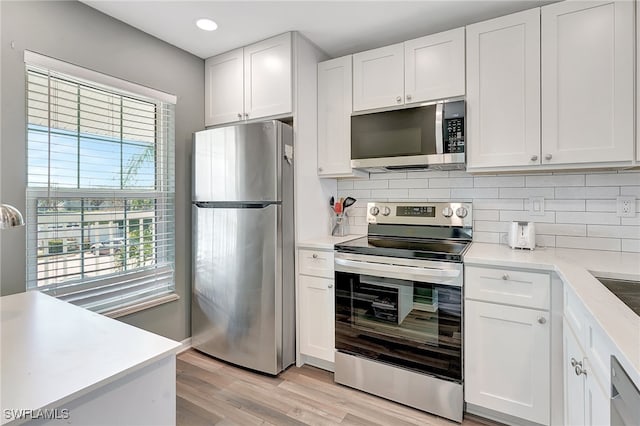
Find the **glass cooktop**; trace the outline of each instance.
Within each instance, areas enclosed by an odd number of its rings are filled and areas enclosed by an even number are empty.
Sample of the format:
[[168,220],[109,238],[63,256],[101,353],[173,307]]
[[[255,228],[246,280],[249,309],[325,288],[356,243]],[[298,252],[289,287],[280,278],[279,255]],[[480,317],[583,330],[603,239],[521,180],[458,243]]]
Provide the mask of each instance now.
[[410,258],[434,260],[457,262],[462,262],[462,256],[470,243],[465,242],[433,239],[434,240],[425,239],[415,240],[384,237],[364,237],[358,239],[335,245],[336,250],[340,252],[403,258]]
[[633,281],[604,278],[596,278],[609,290],[639,316],[640,316],[640,281]]

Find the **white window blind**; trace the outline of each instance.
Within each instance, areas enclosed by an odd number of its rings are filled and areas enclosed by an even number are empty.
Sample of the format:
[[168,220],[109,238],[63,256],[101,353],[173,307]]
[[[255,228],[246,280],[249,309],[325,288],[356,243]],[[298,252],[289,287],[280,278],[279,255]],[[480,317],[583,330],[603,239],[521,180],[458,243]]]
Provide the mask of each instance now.
[[27,215],[27,286],[101,313],[120,311],[131,305],[142,304],[174,292],[174,105],[166,101],[139,95],[38,66],[27,64],[26,73],[28,160]]

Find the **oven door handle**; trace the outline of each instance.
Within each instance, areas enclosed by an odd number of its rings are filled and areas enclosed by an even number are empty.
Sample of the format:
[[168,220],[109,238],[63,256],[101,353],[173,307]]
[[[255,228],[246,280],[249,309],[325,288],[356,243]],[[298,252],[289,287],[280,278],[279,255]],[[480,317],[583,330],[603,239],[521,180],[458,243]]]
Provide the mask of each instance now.
[[375,273],[380,274],[392,274],[391,278],[395,278],[399,275],[407,275],[422,280],[431,278],[450,279],[460,277],[461,270],[451,270],[435,268],[429,268],[408,266],[377,263],[351,260],[336,258],[335,264],[344,268],[339,269],[346,269],[345,272],[352,272],[371,275]]

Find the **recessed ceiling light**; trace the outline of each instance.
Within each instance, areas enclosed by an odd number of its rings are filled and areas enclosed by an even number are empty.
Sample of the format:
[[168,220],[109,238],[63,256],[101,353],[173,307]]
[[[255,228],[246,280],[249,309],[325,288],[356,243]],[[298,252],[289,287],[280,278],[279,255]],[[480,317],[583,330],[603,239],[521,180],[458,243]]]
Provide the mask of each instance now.
[[196,25],[201,29],[207,31],[212,31],[216,30],[218,26],[217,25],[213,20],[206,18],[201,18],[203,19],[199,19],[196,21]]

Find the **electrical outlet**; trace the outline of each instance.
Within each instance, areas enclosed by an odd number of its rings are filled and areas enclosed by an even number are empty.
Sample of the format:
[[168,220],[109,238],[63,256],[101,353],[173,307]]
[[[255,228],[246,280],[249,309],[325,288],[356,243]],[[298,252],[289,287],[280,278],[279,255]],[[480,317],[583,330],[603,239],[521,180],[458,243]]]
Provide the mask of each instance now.
[[529,214],[532,216],[544,216],[545,212],[544,197],[529,197]]
[[629,196],[621,196],[617,198],[617,217],[635,217],[636,213],[636,202],[635,197]]

